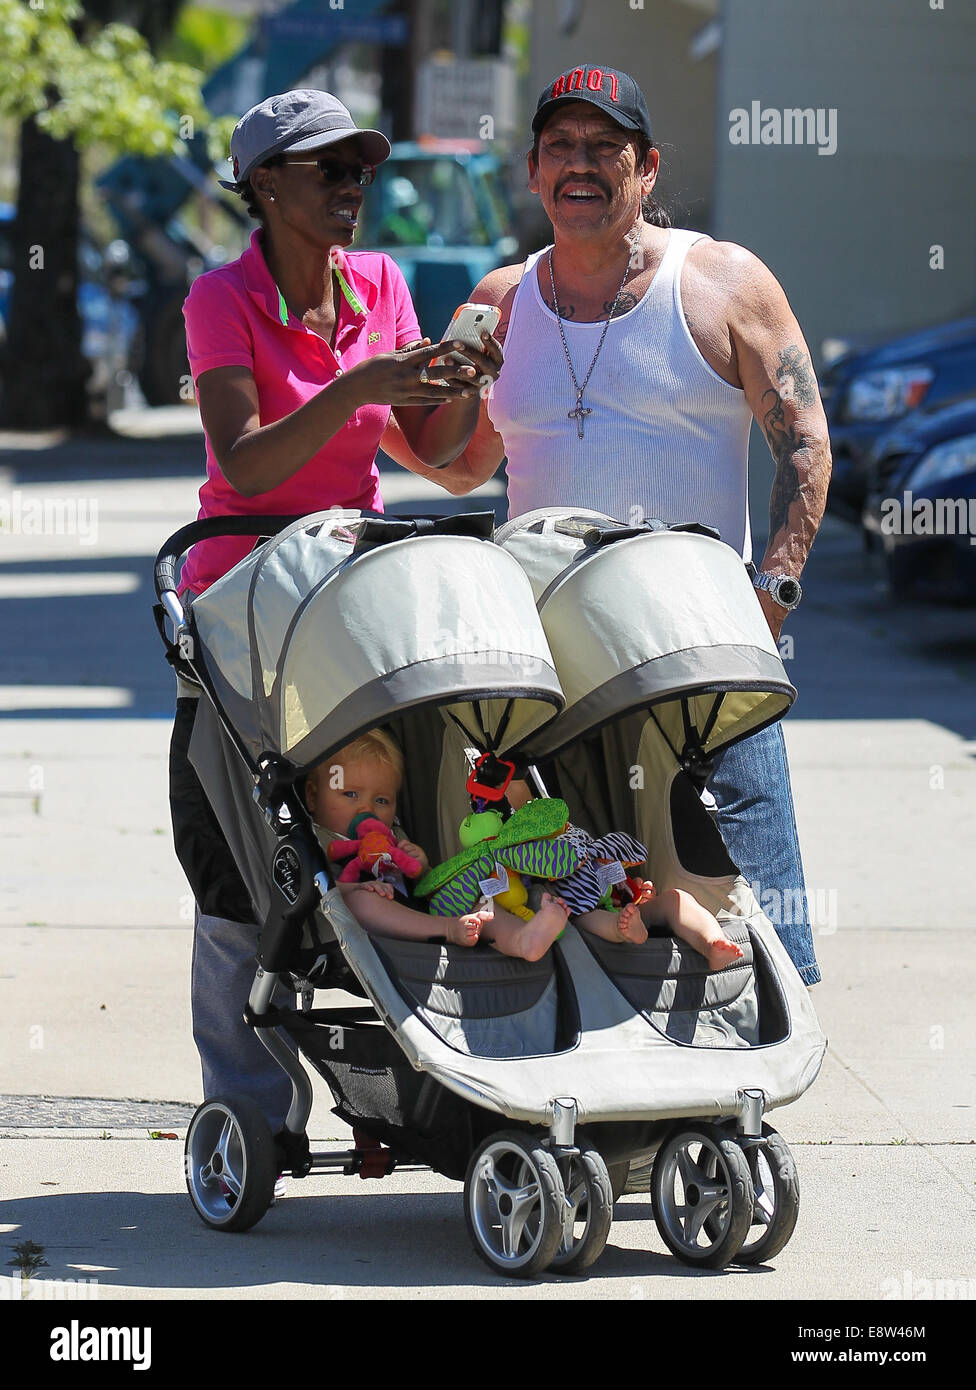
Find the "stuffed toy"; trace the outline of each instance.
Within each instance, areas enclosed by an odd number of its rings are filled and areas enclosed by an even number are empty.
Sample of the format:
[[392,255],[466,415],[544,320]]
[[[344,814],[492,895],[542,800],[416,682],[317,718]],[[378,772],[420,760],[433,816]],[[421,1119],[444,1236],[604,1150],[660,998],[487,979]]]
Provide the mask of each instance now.
[[[576,846],[558,836],[567,825],[568,809],[565,802],[555,798],[533,799],[503,822],[498,812],[481,812],[467,818],[461,830],[461,838],[470,842],[460,854],[428,871],[415,887],[417,895],[430,897],[429,911],[433,915],[459,916],[471,909],[488,890],[496,902],[526,919],[533,915],[525,905],[526,890],[521,876],[550,880],[572,876],[581,856]],[[487,889],[485,885],[499,885],[501,869],[507,876],[507,887]]]
[[363,870],[377,878],[396,879],[398,870],[408,878],[416,878],[423,872],[421,863],[400,848],[391,829],[366,813],[361,813],[349,824],[348,839],[332,841],[328,849],[329,857],[336,861],[349,860],[339,876],[339,882],[358,882]]
[[597,840],[577,826],[568,826],[560,837],[574,846],[578,853],[578,864],[571,874],[554,882],[551,891],[569,904],[571,915],[575,916],[598,907],[617,911],[626,901],[637,900],[643,889],[642,880],[625,876],[624,869],[644,864],[647,856],[646,847],[625,832],[610,832]]

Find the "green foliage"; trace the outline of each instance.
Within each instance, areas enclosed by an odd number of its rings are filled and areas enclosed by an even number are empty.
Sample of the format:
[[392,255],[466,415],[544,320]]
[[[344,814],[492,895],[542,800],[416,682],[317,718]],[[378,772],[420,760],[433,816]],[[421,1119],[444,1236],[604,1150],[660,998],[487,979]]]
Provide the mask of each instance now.
[[163,47],[164,56],[173,61],[188,63],[208,73],[234,55],[246,42],[251,26],[243,16],[190,3],[180,13],[173,34]]
[[114,151],[146,155],[184,154],[187,129],[205,130],[213,159],[225,155],[233,120],[210,118],[200,95],[201,72],[183,63],[156,61],[141,34],[125,24],[113,23],[86,33],[83,7],[75,0],[0,0],[0,112],[22,120],[35,116],[38,126],[57,139],[71,138],[80,149],[100,144]]
[[23,1279],[27,1280],[39,1268],[48,1266],[48,1262],[43,1258],[45,1247],[29,1240],[14,1244],[9,1247],[15,1252],[15,1257],[6,1263],[19,1268]]

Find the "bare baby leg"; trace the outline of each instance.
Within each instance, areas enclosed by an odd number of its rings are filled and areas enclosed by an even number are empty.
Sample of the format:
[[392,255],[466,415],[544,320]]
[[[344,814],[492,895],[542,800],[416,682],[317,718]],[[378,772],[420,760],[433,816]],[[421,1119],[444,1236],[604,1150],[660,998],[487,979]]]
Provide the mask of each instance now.
[[705,957],[711,971],[718,971],[742,959],[743,953],[740,947],[725,936],[717,919],[690,894],[683,890],[669,889],[642,903],[640,910],[646,924],[653,925],[666,925],[671,932]]
[[417,940],[424,940],[444,934],[452,945],[470,947],[476,945],[484,925],[492,919],[489,911],[478,911],[455,918],[431,916],[418,911],[395,899],[393,887],[389,884],[377,882],[349,886],[343,893],[348,906],[358,922],[371,934]]
[[482,927],[482,938],[496,947],[501,953],[531,961],[538,961],[546,952],[565,927],[569,911],[563,900],[543,892],[542,905],[530,920],[526,921],[496,906],[492,917]]
[[578,915],[575,919],[576,925],[603,939],[614,942],[629,942],[633,944],[641,944],[647,939],[648,933],[641,915],[640,905],[633,901],[618,912],[602,909],[594,909]]

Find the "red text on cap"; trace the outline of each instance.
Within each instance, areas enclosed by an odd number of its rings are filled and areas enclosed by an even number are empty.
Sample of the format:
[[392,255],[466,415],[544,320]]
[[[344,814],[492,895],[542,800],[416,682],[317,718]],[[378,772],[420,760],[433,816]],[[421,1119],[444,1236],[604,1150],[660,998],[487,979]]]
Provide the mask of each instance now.
[[[581,90],[584,86],[591,91],[603,91],[605,74],[602,69],[588,69],[579,67],[558,78],[552,88],[552,100],[570,91]],[[615,102],[618,100],[618,80],[615,74],[610,74],[610,99]]]

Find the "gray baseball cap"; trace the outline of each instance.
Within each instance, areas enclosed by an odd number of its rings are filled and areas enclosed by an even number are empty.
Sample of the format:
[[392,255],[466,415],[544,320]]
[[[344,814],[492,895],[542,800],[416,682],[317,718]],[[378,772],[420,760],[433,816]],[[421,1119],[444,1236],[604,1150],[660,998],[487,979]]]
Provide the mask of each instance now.
[[379,131],[358,129],[346,107],[331,94],[315,89],[295,89],[266,99],[246,112],[237,123],[230,140],[230,153],[235,181],[218,180],[222,187],[234,192],[248,178],[251,171],[272,155],[286,152],[303,152],[321,148],[353,136],[358,138],[364,161],[375,166],[387,159],[391,151],[390,141]]

